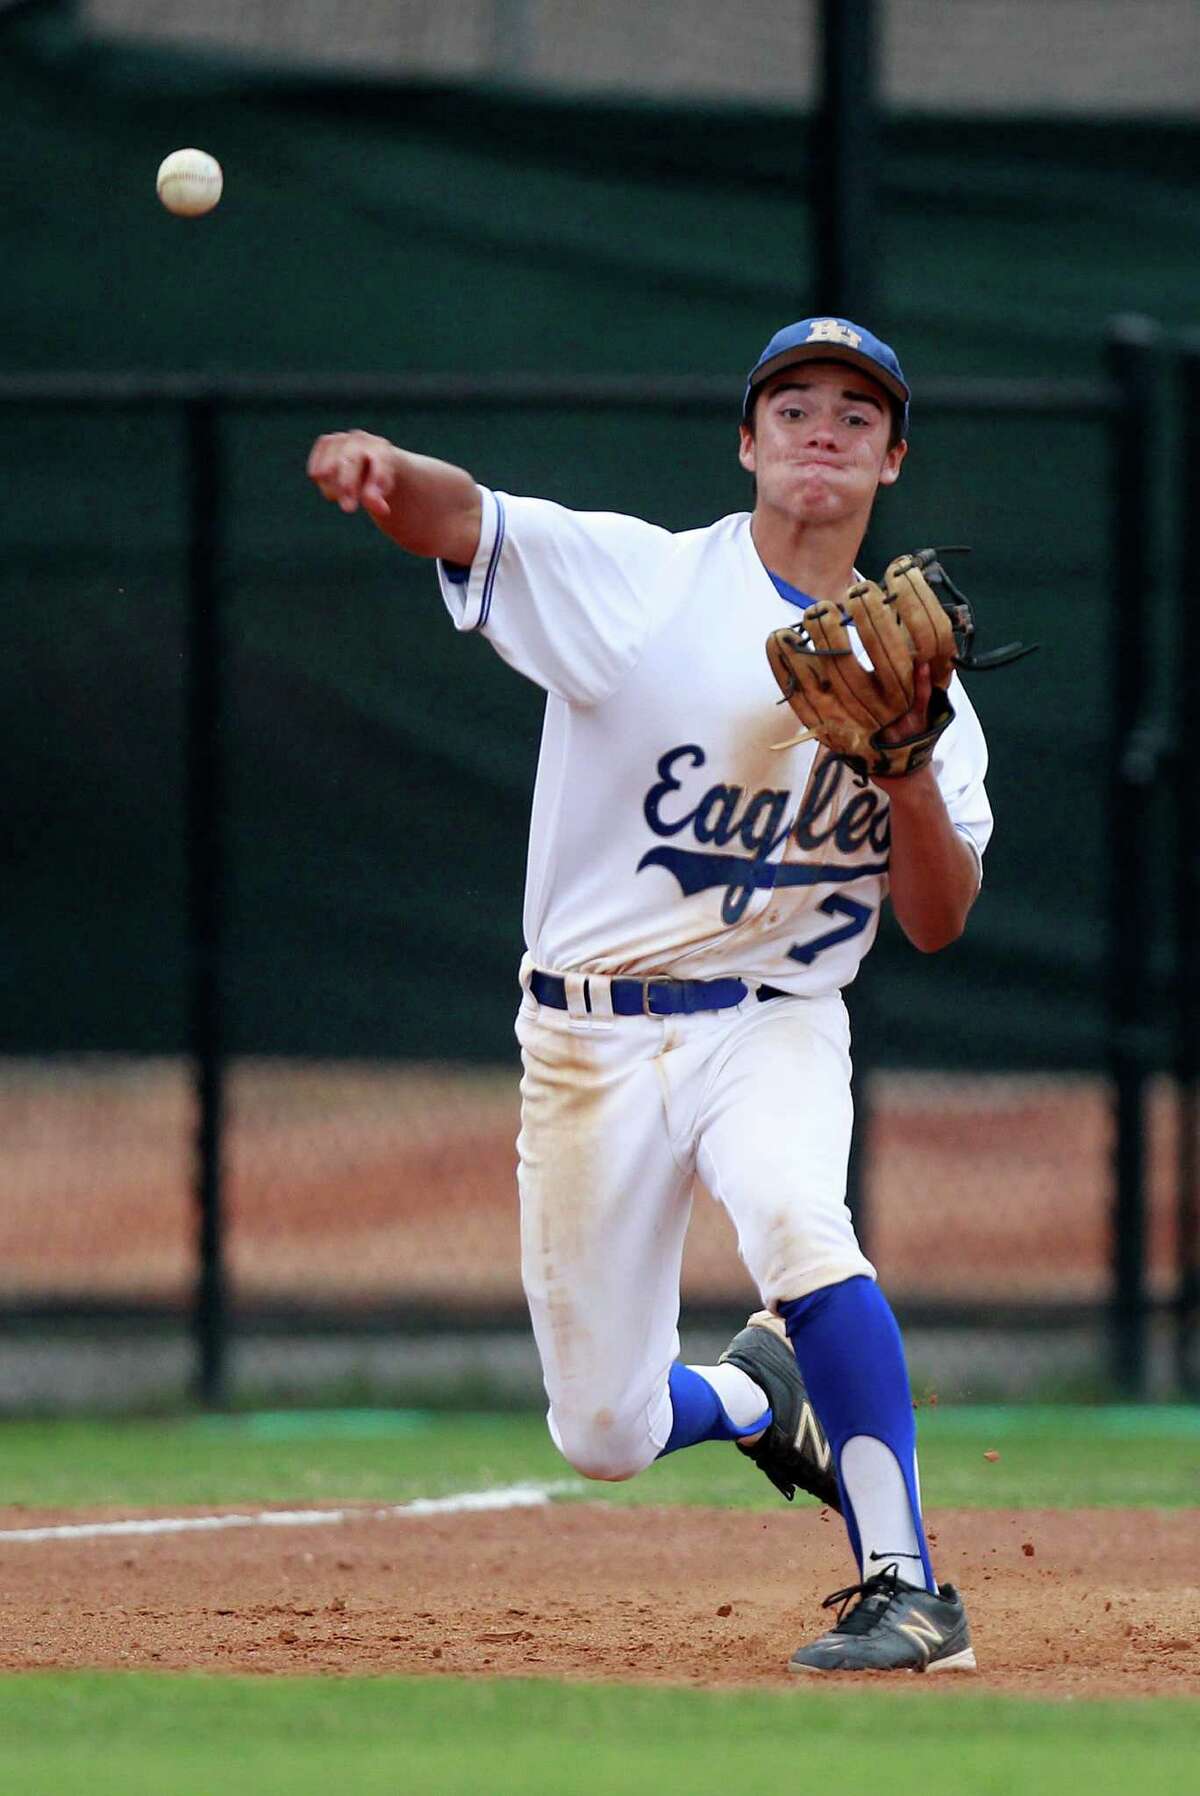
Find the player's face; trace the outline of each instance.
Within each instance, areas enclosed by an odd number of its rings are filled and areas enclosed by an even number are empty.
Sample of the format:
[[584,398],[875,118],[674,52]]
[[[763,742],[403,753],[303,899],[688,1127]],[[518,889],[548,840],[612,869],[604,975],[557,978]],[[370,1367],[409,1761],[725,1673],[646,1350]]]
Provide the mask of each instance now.
[[892,422],[888,394],[875,380],[844,363],[813,361],[786,371],[769,383],[757,400],[754,433],[742,426],[739,454],[742,465],[756,477],[758,504],[805,523],[835,522],[869,510],[878,487],[895,482],[906,450],[904,442],[889,446]]

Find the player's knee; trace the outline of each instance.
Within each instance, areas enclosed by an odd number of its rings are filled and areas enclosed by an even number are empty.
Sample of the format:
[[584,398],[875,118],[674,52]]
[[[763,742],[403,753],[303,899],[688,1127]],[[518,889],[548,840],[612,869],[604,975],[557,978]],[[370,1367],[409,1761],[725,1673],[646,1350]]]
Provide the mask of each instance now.
[[633,1478],[643,1467],[639,1464],[631,1464],[625,1459],[588,1452],[565,1455],[573,1469],[585,1478],[595,1481],[620,1482]]
[[642,1431],[635,1435],[619,1427],[608,1411],[601,1410],[594,1415],[565,1420],[555,1415],[551,1431],[560,1452],[576,1472],[590,1480],[616,1482],[628,1480],[644,1469],[655,1457],[655,1448]]

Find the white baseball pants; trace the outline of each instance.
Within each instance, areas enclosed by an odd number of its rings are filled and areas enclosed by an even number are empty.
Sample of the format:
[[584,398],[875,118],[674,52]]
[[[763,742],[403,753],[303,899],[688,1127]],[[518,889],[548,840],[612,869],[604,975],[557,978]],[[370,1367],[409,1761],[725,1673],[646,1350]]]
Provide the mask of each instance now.
[[672,1418],[666,1375],[679,1354],[679,1284],[684,1241],[696,1175],[732,1218],[742,1257],[767,1307],[874,1270],[859,1248],[844,1197],[852,1117],[848,1018],[841,997],[746,999],[737,1009],[676,1017],[617,1017],[597,1022],[539,1005],[527,989],[515,1024],[523,1061],[521,1128],[518,1140],[522,1274],[549,1402],[549,1432],[575,1468],[592,1478],[625,1479],[651,1464],[668,1440]]

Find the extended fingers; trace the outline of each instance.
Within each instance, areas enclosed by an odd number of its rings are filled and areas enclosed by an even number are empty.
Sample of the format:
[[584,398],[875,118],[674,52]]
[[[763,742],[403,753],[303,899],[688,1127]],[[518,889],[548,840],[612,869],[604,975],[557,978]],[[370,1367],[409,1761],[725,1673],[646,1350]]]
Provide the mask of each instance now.
[[387,476],[386,466],[381,464],[378,458],[370,456],[364,472],[361,488],[361,499],[366,510],[374,516],[384,518],[390,516],[389,498],[391,483]]
[[376,440],[360,432],[338,432],[325,435],[317,440],[308,458],[307,472],[324,498],[339,505],[344,512],[353,513],[362,502],[373,514],[386,516],[389,508],[385,471],[386,461]]
[[887,744],[900,743],[925,732],[929,726],[929,706],[933,684],[930,664],[925,661],[915,661],[913,668],[913,694],[911,706],[904,714],[896,717],[889,726],[880,732],[880,741]]
[[317,440],[308,458],[307,472],[325,499],[338,503],[346,510],[353,510],[358,500],[363,453],[351,433],[337,432],[324,435]]

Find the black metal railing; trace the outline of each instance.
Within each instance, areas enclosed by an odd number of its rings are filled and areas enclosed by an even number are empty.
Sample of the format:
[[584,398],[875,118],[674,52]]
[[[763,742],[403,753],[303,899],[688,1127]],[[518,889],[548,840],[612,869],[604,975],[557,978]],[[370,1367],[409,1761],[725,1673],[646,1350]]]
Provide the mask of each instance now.
[[1183,750],[1200,715],[1200,609],[1192,590],[1200,564],[1200,336],[1190,337],[1183,346],[1179,397],[1181,425],[1179,551],[1173,570],[1177,603],[1171,609],[1177,625],[1170,769],[1173,791],[1175,949],[1173,1067],[1179,1107],[1176,1194],[1178,1277],[1176,1296],[1176,1379],[1181,1390],[1194,1397],[1200,1393],[1200,1036],[1200,778]]

